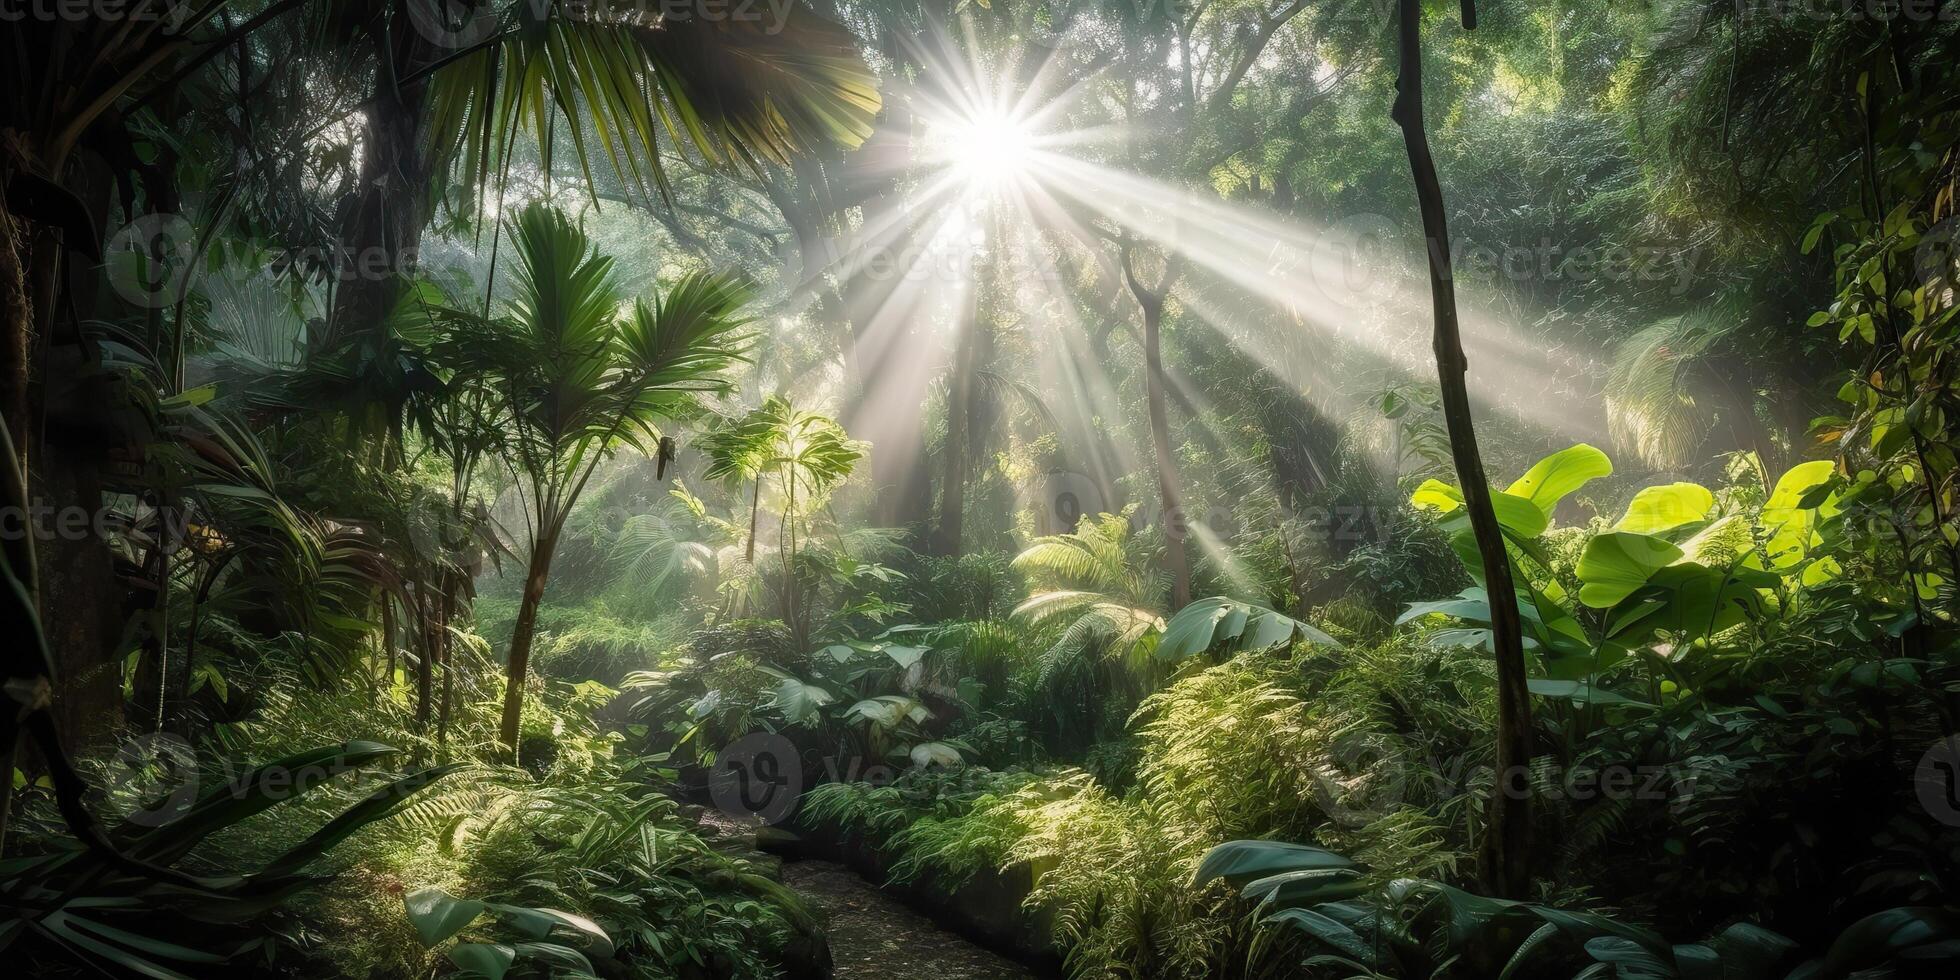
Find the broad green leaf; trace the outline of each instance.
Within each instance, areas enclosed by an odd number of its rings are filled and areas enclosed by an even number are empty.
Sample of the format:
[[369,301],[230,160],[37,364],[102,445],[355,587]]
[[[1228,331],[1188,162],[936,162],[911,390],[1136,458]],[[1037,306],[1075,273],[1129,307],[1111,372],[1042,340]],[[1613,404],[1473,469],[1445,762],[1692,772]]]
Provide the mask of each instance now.
[[488,980],[503,980],[516,958],[516,951],[512,946],[501,944],[459,943],[446,952],[448,957],[463,973],[484,977]]
[[1816,524],[1838,512],[1836,501],[1827,499],[1815,508],[1804,508],[1806,494],[1832,479],[1835,465],[1829,460],[1817,460],[1797,465],[1782,475],[1763,506],[1759,521],[1767,538],[1764,548],[1770,568],[1786,570],[1800,564],[1813,544]]
[[1373,964],[1376,959],[1375,950],[1352,929],[1323,913],[1307,908],[1291,908],[1278,911],[1267,917],[1265,922],[1286,924],[1303,931],[1337,950],[1342,954],[1364,964]]
[[1610,475],[1613,471],[1610,459],[1601,451],[1587,444],[1578,444],[1555,453],[1539,461],[1505,491],[1510,494],[1529,499],[1548,520],[1561,500],[1593,479]]
[[1587,543],[1577,567],[1577,576],[1583,584],[1578,599],[1591,608],[1611,608],[1646,585],[1655,572],[1681,558],[1683,553],[1681,548],[1659,537],[1623,531],[1611,531],[1596,535]]
[[1417,508],[1437,510],[1442,513],[1449,513],[1463,506],[1464,501],[1461,492],[1455,487],[1432,478],[1423,482],[1411,496],[1411,504]]
[[791,724],[810,726],[821,718],[821,708],[832,703],[835,698],[825,689],[794,678],[785,678],[777,685],[772,706],[781,711]]
[[1156,651],[1157,656],[1165,659],[1180,660],[1203,653],[1210,648],[1218,624],[1230,612],[1230,601],[1220,596],[1198,600],[1188,605],[1168,621]]
[[602,957],[610,957],[614,950],[614,945],[609,935],[593,921],[582,916],[554,909],[492,904],[488,908],[521,937],[528,940],[541,941],[556,937],[575,939],[586,949]]
[[914,746],[908,754],[915,767],[924,768],[935,765],[945,767],[959,765],[962,761],[962,756],[957,749],[943,742],[923,742]]
[[1514,538],[1526,540],[1536,538],[1544,532],[1549,525],[1550,511],[1542,508],[1530,498],[1507,491],[1491,493],[1492,509],[1499,524],[1505,532]]
[[455,936],[484,912],[487,906],[481,901],[458,899],[440,888],[431,886],[412,890],[403,895],[407,916],[423,945],[431,948]]
[[1221,877],[1234,887],[1242,887],[1249,882],[1285,872],[1314,869],[1353,868],[1353,862],[1340,854],[1313,846],[1280,841],[1238,840],[1216,845],[1203,856],[1194,874],[1193,883],[1200,885]]
[[1704,487],[1694,483],[1678,482],[1670,484],[1648,487],[1638,492],[1613,530],[1649,534],[1665,531],[1706,518],[1715,505],[1714,495]]
[[894,645],[883,645],[883,652],[902,669],[909,669],[920,660],[930,651],[929,647]]
[[1466,589],[1458,598],[1410,604],[1395,621],[1395,625],[1402,625],[1430,615],[1441,615],[1473,622],[1488,623],[1490,618],[1489,604],[1483,589]]
[[1339,643],[1323,632],[1301,621],[1264,607],[1224,597],[1210,597],[1195,601],[1176,614],[1166,625],[1154,655],[1167,660],[1181,660],[1204,652],[1217,645],[1227,650],[1260,650],[1291,641],[1296,635],[1312,643],[1339,648]]
[[1242,889],[1243,896],[1264,906],[1298,907],[1355,897],[1371,890],[1372,886],[1363,880],[1360,872],[1352,868],[1310,868],[1282,872],[1248,882]]

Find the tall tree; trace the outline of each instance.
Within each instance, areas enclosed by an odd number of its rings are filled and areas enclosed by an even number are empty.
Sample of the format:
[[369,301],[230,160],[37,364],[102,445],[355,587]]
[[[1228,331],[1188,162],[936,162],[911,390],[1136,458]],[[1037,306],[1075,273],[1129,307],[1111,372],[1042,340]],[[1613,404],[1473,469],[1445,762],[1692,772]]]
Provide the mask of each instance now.
[[[1402,131],[1418,199],[1428,255],[1434,324],[1433,347],[1452,457],[1482,565],[1491,616],[1492,641],[1497,670],[1498,722],[1496,745],[1497,782],[1490,799],[1490,814],[1482,854],[1484,878],[1500,896],[1523,897],[1530,881],[1530,800],[1512,787],[1531,759],[1530,705],[1519,611],[1507,547],[1495,514],[1475,434],[1466,377],[1467,367],[1458,321],[1445,208],[1422,114],[1421,0],[1400,0],[1398,7],[1399,68],[1393,118]],[[1474,29],[1476,20],[1472,0],[1461,0],[1464,29]]]
[[1176,459],[1171,447],[1161,342],[1164,305],[1178,272],[1176,255],[1165,260],[1156,287],[1145,283],[1137,267],[1136,246],[1125,243],[1121,258],[1124,278],[1142,315],[1145,364],[1146,407],[1165,532],[1167,559],[1173,578],[1173,609],[1180,609],[1191,601],[1190,567],[1185,548],[1185,519]]
[[743,357],[747,287],[733,277],[689,274],[652,303],[640,299],[624,314],[610,259],[600,255],[582,230],[555,208],[533,203],[518,215],[509,231],[516,254],[517,293],[502,317],[486,318],[466,310],[445,310],[458,360],[489,382],[500,398],[496,416],[505,428],[506,457],[526,509],[529,549],[527,573],[511,641],[501,735],[515,752],[536,619],[564,524],[601,461],[622,446],[646,452],[657,446],[656,420],[671,417],[703,394],[725,394],[732,386],[722,373]]

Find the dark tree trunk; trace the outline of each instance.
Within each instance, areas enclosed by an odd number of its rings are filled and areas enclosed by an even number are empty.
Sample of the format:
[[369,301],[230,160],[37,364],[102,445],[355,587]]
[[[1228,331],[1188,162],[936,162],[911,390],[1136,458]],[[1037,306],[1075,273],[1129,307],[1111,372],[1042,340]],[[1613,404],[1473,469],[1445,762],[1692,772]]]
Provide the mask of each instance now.
[[756,544],[759,507],[759,499],[761,484],[761,477],[758,472],[754,482],[751,504],[751,516],[748,529],[748,537],[744,559],[753,565]]
[[509,650],[506,693],[503,707],[501,731],[502,739],[511,750],[515,761],[524,692],[537,615],[545,589],[557,535],[553,532],[543,535],[535,542]]
[[[100,542],[90,541],[37,549],[43,595],[60,614],[44,617],[43,624],[51,651],[57,656],[59,694],[53,710],[59,728],[72,745],[83,747],[99,744],[123,722],[122,686],[117,646],[121,638],[123,586],[115,571],[112,553]],[[36,492],[44,499],[68,502],[97,514],[103,504],[94,464],[63,450],[43,453],[33,475]]]
[[440,661],[442,669],[442,684],[437,716],[437,744],[439,750],[446,748],[454,695],[453,638],[446,627],[453,621],[458,604],[457,592],[463,587],[460,575],[452,579],[446,575],[446,588],[444,593],[439,636]]
[[391,14],[389,30],[376,38],[376,68],[365,128],[359,188],[341,216],[340,254],[334,257],[338,279],[329,329],[334,340],[372,328],[386,315],[397,293],[397,276],[412,266],[429,210],[428,195],[431,184],[427,155],[428,91],[426,79],[399,86],[398,80],[434,62],[444,53],[409,21],[404,7]]
[[1160,340],[1163,299],[1159,296],[1143,304],[1147,404],[1152,444],[1162,509],[1161,521],[1166,541],[1166,559],[1173,575],[1172,612],[1182,608],[1191,600],[1190,572],[1185,549],[1186,525],[1181,502],[1180,483],[1170,442]]
[[434,669],[436,654],[435,624],[430,601],[422,588],[417,588],[414,622],[418,639],[419,653],[417,667],[417,707],[415,720],[418,730],[426,731],[433,717]]
[[979,299],[976,289],[969,306],[968,320],[958,338],[949,380],[946,408],[947,434],[942,450],[942,485],[934,551],[941,555],[958,558],[962,552],[964,496],[968,467],[968,448],[974,403],[973,390],[978,358],[979,334],[984,328],[978,315]]
[[[1402,130],[1424,227],[1429,262],[1434,320],[1434,352],[1452,454],[1484,573],[1489,603],[1497,677],[1496,785],[1491,796],[1489,823],[1481,856],[1483,877],[1499,897],[1523,898],[1530,884],[1530,803],[1522,777],[1531,757],[1530,704],[1518,606],[1507,550],[1494,511],[1475,436],[1454,294],[1445,208],[1423,121],[1420,0],[1399,0],[1398,29],[1400,63],[1393,117]],[[1476,20],[1470,0],[1463,0],[1464,28],[1473,28]]]
[[1132,249],[1126,245],[1121,258],[1125,279],[1140,310],[1143,323],[1142,343],[1145,356],[1145,378],[1149,427],[1161,507],[1160,522],[1166,541],[1166,563],[1173,576],[1172,612],[1187,606],[1191,599],[1190,573],[1185,541],[1188,531],[1181,501],[1181,485],[1171,445],[1166,397],[1166,380],[1161,351],[1161,329],[1164,306],[1177,272],[1174,257],[1167,261],[1161,284],[1154,290],[1145,285],[1134,270]]
[[4,414],[9,434],[25,461],[28,413],[27,398],[32,331],[33,307],[28,285],[28,271],[33,262],[32,250],[21,247],[34,237],[7,208],[4,190],[13,167],[0,168],[0,414]]

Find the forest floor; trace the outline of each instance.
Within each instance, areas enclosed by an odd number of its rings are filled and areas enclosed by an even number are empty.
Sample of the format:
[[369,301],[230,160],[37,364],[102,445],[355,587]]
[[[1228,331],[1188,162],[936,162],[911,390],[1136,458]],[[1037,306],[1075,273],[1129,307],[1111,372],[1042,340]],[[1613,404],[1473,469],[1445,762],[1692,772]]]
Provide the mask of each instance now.
[[1031,979],[1034,975],[1018,964],[939,927],[932,920],[907,907],[843,865],[816,859],[785,864],[781,880],[809,902],[826,923],[837,980],[895,980],[979,980],[983,978]]
[[[800,860],[781,864],[780,881],[803,898],[825,926],[837,980],[1034,980],[1036,975],[1015,962],[942,927],[844,865],[822,860]],[[755,827],[709,808],[697,817],[705,835],[731,850],[754,851]],[[771,863],[775,858],[752,853],[743,855]]]

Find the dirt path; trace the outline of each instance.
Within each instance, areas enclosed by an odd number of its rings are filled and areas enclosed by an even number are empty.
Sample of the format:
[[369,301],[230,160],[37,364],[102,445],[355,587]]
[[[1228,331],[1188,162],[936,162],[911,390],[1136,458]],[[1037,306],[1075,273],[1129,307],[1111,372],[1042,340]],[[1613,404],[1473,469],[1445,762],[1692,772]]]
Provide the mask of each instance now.
[[1032,980],[1034,975],[1018,964],[937,926],[933,921],[899,903],[844,866],[825,861],[798,861],[782,867],[782,881],[801,895],[824,917],[838,980],[988,980]]
[[[781,864],[780,880],[804,898],[825,923],[837,980],[1035,980],[1036,976],[1021,965],[939,927],[935,922],[891,897],[844,865],[820,860],[803,860]],[[737,851],[754,851],[754,827],[710,809],[696,816],[705,834]]]

